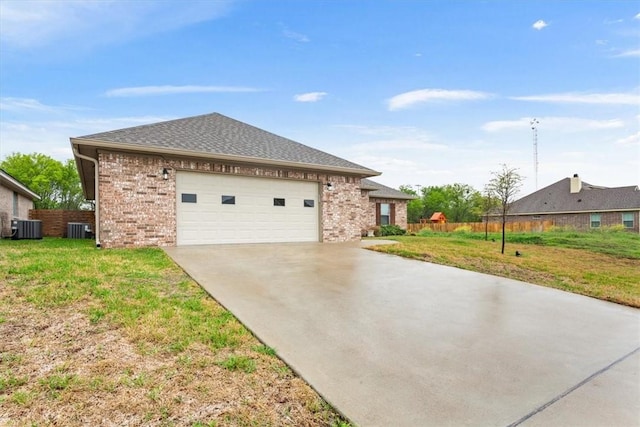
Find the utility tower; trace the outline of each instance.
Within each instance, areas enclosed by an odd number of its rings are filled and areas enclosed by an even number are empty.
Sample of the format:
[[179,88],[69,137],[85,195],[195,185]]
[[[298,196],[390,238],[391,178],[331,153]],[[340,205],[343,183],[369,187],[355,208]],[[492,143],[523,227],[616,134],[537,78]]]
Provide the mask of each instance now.
[[537,126],[540,122],[534,117],[530,122],[533,138],[534,162],[535,187],[536,191],[538,188],[538,143],[537,130]]

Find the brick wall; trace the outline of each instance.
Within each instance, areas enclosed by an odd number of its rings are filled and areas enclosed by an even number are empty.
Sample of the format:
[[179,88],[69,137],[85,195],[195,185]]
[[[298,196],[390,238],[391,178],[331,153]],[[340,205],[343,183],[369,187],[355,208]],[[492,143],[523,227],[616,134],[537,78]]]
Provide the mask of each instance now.
[[368,198],[368,208],[363,216],[367,221],[365,225],[367,229],[376,224],[376,203],[395,204],[395,225],[397,225],[404,229],[407,229],[407,201],[405,200],[398,199]]
[[67,237],[67,227],[68,223],[87,223],[91,224],[91,229],[95,232],[95,213],[92,211],[66,210],[29,210],[29,219],[38,220],[42,220],[42,232],[44,237]]
[[[103,247],[174,246],[177,238],[176,221],[176,170],[183,170],[301,180],[333,184],[332,192],[323,184],[320,209],[321,219],[322,241],[329,242],[353,241],[360,238],[363,209],[359,178],[336,175],[319,174],[314,172],[227,164],[210,161],[163,158],[155,156],[136,155],[112,152],[99,152],[100,210],[101,222],[100,239]],[[169,179],[165,181],[161,175],[163,168],[169,169]]]
[[168,163],[160,157],[124,155],[119,153],[101,152],[99,156],[99,177],[100,241],[104,248],[121,247],[150,246],[174,246],[176,241],[175,174],[171,174],[171,179],[165,181],[162,177],[162,170]]
[[361,199],[360,180],[355,178],[331,175],[327,177],[327,182],[333,183],[333,190],[329,191],[326,186],[322,186],[323,190],[322,199],[322,233],[323,241],[328,242],[336,242],[355,241],[360,239],[361,235],[361,226],[362,206]]

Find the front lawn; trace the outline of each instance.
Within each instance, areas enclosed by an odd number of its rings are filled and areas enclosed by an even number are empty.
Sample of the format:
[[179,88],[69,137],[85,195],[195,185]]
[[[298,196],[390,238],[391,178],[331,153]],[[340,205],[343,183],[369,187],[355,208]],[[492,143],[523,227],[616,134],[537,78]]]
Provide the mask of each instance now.
[[41,241],[0,240],[0,425],[177,425],[194,426],[305,425],[312,426],[347,425],[332,408],[275,356],[277,350],[264,346],[229,313],[212,299],[159,249],[97,250],[89,240],[45,239]]
[[[385,237],[396,241],[400,244],[369,247],[373,250],[515,279],[585,295],[635,307],[640,307],[640,235],[624,232],[605,232],[583,233],[557,231],[548,233],[527,233],[509,234],[504,256],[500,252],[500,234],[489,235],[489,240],[485,241],[482,233],[442,233],[426,232],[419,236]],[[517,250],[522,256],[515,256]]]

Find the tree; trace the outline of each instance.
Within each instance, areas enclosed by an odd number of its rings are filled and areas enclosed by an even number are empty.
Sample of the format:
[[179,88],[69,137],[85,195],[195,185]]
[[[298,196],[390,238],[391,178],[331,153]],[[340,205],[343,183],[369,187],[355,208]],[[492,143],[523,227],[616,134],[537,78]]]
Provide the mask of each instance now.
[[492,194],[491,190],[486,185],[485,187],[484,194],[481,195],[479,202],[476,206],[478,210],[478,213],[482,218],[485,223],[485,241],[488,240],[488,229],[489,215],[497,209],[498,205],[498,200]]
[[502,170],[491,172],[493,177],[486,187],[490,196],[496,198],[501,208],[502,222],[502,242],[501,253],[504,254],[505,242],[505,231],[506,217],[511,204],[521,187],[523,178],[518,172],[516,168],[509,168],[506,164],[502,164]]
[[81,209],[85,203],[85,201],[75,163],[73,160],[67,160],[64,164],[46,155],[39,153],[25,154],[13,153],[0,163],[1,168],[24,184],[42,198],[34,203],[36,209],[67,209],[72,210]]
[[444,191],[448,201],[448,212],[444,213],[450,221],[458,223],[463,222],[476,222],[479,218],[475,212],[476,211],[475,206],[479,201],[480,196],[479,192],[469,185],[456,183],[454,184],[444,186]]
[[424,210],[423,201],[419,196],[418,191],[414,190],[411,185],[400,185],[399,190],[405,193],[417,197],[416,199],[409,200],[407,204],[407,223],[419,223]]

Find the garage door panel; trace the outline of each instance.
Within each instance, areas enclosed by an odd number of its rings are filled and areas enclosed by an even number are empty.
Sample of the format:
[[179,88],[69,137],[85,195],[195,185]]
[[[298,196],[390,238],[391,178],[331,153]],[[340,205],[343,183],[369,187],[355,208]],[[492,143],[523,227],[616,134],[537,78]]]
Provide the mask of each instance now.
[[[279,242],[292,242],[319,241],[318,183],[299,181],[219,175],[179,171],[176,175],[178,239],[178,245],[197,244]],[[182,203],[182,193],[197,195],[197,203]],[[222,195],[235,197],[235,204],[222,204]],[[274,198],[285,199],[285,206],[274,206]],[[314,207],[304,207],[304,199],[314,201]]]

